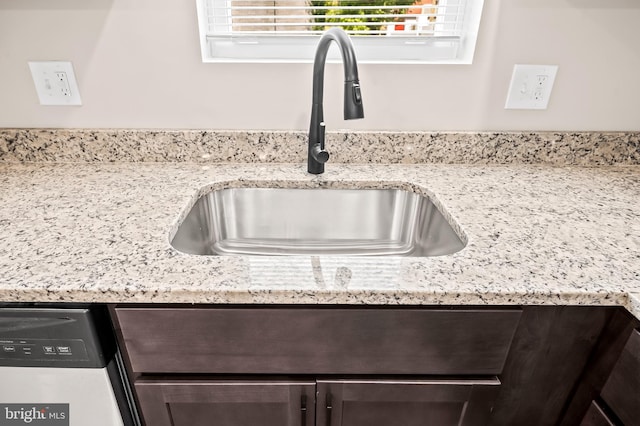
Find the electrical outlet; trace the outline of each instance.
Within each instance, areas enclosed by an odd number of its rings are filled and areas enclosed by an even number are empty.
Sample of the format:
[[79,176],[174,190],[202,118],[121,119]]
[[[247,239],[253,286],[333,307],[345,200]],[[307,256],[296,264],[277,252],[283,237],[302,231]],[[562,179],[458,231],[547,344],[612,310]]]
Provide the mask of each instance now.
[[41,105],[80,105],[82,104],[72,64],[71,62],[59,61],[47,61],[43,62],[28,62]]
[[515,65],[505,106],[506,109],[545,109],[547,108],[558,67],[554,65]]
[[56,81],[60,89],[60,93],[66,98],[71,96],[71,92],[68,79],[66,72],[56,72],[55,75]]
[[547,82],[549,78],[549,76],[547,75],[537,75],[537,86],[541,88],[542,87],[544,87]]

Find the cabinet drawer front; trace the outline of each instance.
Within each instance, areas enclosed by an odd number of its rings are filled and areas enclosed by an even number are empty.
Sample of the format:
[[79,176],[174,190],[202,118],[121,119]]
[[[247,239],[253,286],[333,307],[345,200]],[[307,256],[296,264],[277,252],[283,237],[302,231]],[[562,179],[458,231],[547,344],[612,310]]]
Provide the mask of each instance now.
[[248,374],[459,374],[493,375],[501,373],[521,312],[517,309],[491,310],[398,309],[284,308],[203,308],[166,309],[117,307],[116,314],[133,370],[137,373],[215,373]]
[[627,425],[639,424],[640,414],[640,332],[634,330],[627,342],[624,349],[605,384],[601,394],[602,398],[618,417]]
[[392,425],[415,426],[431,425],[446,426],[466,426],[487,425],[499,389],[500,382],[494,378],[485,380],[417,381],[349,380],[319,380],[317,390],[316,425],[349,426],[385,426]]

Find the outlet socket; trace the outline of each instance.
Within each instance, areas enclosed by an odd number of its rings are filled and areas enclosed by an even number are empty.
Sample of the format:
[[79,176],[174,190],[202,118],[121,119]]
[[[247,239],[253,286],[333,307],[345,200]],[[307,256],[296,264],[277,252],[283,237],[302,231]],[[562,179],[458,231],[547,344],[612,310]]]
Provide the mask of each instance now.
[[82,105],[80,94],[71,62],[59,61],[46,61],[42,62],[28,62],[39,99],[41,105]]
[[515,65],[505,106],[506,109],[547,109],[558,67],[554,65]]

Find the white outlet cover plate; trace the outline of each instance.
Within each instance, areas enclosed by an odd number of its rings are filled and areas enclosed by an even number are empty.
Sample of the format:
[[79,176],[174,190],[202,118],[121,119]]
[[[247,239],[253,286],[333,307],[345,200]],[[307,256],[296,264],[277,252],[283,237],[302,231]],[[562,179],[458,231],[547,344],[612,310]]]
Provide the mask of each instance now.
[[547,109],[553,86],[558,69],[557,65],[526,65],[516,64],[514,67],[508,94],[505,106],[506,109]]
[[[39,99],[41,105],[82,105],[80,95],[73,68],[72,63],[67,61],[42,61],[38,62],[29,62],[29,65]],[[62,72],[66,76],[66,80],[63,84],[55,75]]]

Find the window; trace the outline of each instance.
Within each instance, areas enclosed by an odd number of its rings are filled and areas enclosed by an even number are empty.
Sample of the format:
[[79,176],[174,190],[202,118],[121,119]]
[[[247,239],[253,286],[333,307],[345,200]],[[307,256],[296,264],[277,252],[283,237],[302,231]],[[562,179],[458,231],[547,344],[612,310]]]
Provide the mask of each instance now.
[[[334,26],[341,27],[350,34],[360,63],[472,63],[483,0],[197,0],[203,62],[312,62],[319,36],[327,29]],[[331,49],[329,59],[336,59],[339,54],[337,49]]]

